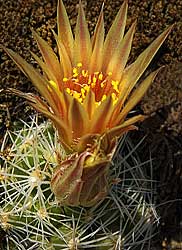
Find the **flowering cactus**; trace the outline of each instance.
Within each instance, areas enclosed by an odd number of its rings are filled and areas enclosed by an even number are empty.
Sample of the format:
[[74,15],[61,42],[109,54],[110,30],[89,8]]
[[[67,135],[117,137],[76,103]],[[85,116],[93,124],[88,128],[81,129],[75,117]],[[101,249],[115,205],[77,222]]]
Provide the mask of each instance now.
[[33,53],[32,55],[42,69],[45,75],[42,75],[31,66],[21,57],[11,50],[5,48],[5,50],[14,61],[20,68],[31,80],[45,100],[44,101],[35,95],[14,90],[13,91],[19,95],[27,99],[32,106],[46,116],[51,119],[58,132],[60,141],[65,149],[68,155],[66,159],[57,158],[58,166],[55,170],[51,183],[52,190],[61,204],[77,206],[78,205],[90,206],[102,199],[107,195],[108,189],[108,174],[109,166],[117,144],[117,138],[121,136],[128,131],[136,128],[133,124],[144,119],[143,115],[137,115],[127,119],[127,115],[140,100],[154,79],[158,71],[152,72],[135,90],[134,88],[137,82],[166,38],[170,31],[171,27],[167,29],[139,56],[135,62],[128,66],[126,66],[130,51],[136,24],[135,21],[124,36],[125,31],[128,3],[124,1],[105,39],[104,38],[103,6],[92,39],[90,37],[81,1],[79,4],[79,9],[76,26],[75,36],[73,37],[70,24],[62,0],[58,0],[57,17],[58,35],[53,31],[58,46],[59,57],[57,57],[51,47],[33,30],[33,35],[41,52],[43,60]]

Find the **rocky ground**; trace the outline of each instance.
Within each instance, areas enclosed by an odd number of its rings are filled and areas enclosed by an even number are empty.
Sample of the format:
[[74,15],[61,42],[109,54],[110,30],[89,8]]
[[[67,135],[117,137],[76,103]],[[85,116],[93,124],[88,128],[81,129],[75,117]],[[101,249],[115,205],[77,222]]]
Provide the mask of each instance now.
[[[133,44],[133,49],[130,58],[130,63],[140,54],[143,49],[167,27],[172,24],[176,24],[171,33],[155,57],[146,73],[162,65],[166,66],[159,74],[152,86],[141,103],[139,109],[149,116],[141,126],[139,132],[132,134],[133,140],[137,140],[147,134],[144,146],[141,149],[141,156],[145,160],[148,156],[150,151],[154,160],[154,171],[155,177],[160,183],[158,190],[158,205],[161,215],[160,236],[157,242],[163,245],[163,249],[182,249],[181,242],[182,232],[182,211],[179,199],[182,199],[182,90],[182,0],[134,0],[136,1],[129,0],[129,6],[127,28],[137,19],[137,28]],[[56,29],[56,0],[46,0],[40,1],[32,0],[6,1],[0,0],[0,43],[16,51],[33,64],[35,64],[30,55],[30,50],[34,52],[39,53],[34,40],[33,41],[30,29],[32,27],[45,39],[53,46],[56,46],[51,32],[51,28]],[[32,85],[2,50],[0,50],[0,127],[1,139],[6,129],[16,125],[19,119],[28,120],[34,111],[27,105],[25,101],[17,97],[6,92],[8,87],[12,87],[27,92],[36,92]],[[93,32],[103,0],[82,0],[85,9],[90,31]],[[106,29],[108,29],[123,0],[106,0],[104,9]],[[77,13],[78,0],[64,0],[71,21],[72,27],[74,30]]]

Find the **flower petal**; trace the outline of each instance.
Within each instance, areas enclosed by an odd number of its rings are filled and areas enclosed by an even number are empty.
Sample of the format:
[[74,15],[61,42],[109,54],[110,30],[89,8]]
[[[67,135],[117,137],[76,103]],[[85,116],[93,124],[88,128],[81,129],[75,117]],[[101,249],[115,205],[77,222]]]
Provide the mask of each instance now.
[[62,78],[62,74],[60,66],[60,64],[56,55],[53,50],[48,44],[48,43],[41,38],[36,32],[32,30],[33,35],[37,43],[43,58],[47,67],[52,73],[56,79],[56,82],[59,82]]
[[95,109],[95,95],[93,91],[91,89],[87,94],[83,102],[83,105],[85,109],[88,114],[89,119],[91,120],[93,114]]
[[75,65],[78,63],[82,63],[84,69],[87,69],[89,65],[91,54],[91,42],[89,33],[86,21],[85,16],[81,2],[80,0],[79,5],[79,9],[76,26],[75,37],[74,51],[75,55],[74,54]]
[[104,74],[106,70],[108,65],[108,60],[113,54],[117,49],[118,46],[121,42],[123,38],[125,29],[127,14],[127,9],[128,7],[127,0],[125,0],[120,9],[109,31],[106,37],[106,39],[104,43],[103,60],[103,72]]
[[11,50],[9,49],[3,48],[6,52],[13,60],[17,65],[30,79],[34,84],[41,94],[46,100],[49,104],[51,108],[55,115],[64,119],[67,117],[67,112],[65,112],[65,106],[63,97],[61,93],[56,90],[58,89],[51,85],[51,83],[44,78],[44,77],[40,75],[38,71],[36,70],[21,57],[17,54]]
[[65,148],[65,149],[70,150],[69,146],[71,142],[71,132],[62,119],[59,119],[59,117],[54,115],[50,110],[46,103],[42,101],[39,97],[33,94],[28,93],[24,93],[15,89],[10,89],[10,91],[21,97],[27,99],[31,106],[32,106],[39,112],[40,112],[53,121],[58,131],[60,137],[59,137],[61,142]]
[[103,52],[104,34],[104,27],[103,10],[103,4],[101,11],[97,24],[95,29],[93,38],[92,43],[92,48],[93,50],[92,55],[90,61],[90,72],[91,74],[97,71],[101,71],[102,63]]
[[68,94],[64,89],[63,91],[62,94],[63,92],[63,97],[65,105],[65,112],[66,110],[65,118],[67,122],[67,124],[69,124],[68,117],[68,111],[71,105],[73,98],[73,97]]
[[93,165],[88,166],[84,165],[84,169],[82,179],[83,181],[82,192],[80,195],[80,201],[82,201],[82,205],[87,206],[91,206],[97,202],[105,198],[108,192],[108,186],[107,177],[109,166],[110,161],[106,159],[95,161],[94,161]]
[[90,130],[91,133],[101,133],[106,129],[108,122],[110,118],[111,112],[112,102],[112,98],[113,97],[109,96],[105,99],[107,100],[102,101],[100,105],[97,108],[94,113],[94,117],[92,118],[92,122]]
[[171,30],[173,26],[171,26],[163,32],[160,36],[155,39],[151,45],[147,47],[144,52],[140,55],[134,63],[127,68],[123,75],[121,79],[120,89],[120,93],[122,93],[123,99],[124,100],[126,100],[127,97],[135,85],[138,80],[145,70],[149,64],[160,47],[164,41],[167,37]]
[[74,98],[72,98],[72,102],[69,109],[68,118],[70,127],[71,127],[73,139],[75,139],[79,138],[84,134],[85,134],[87,129],[88,123],[88,115],[83,106]]
[[122,41],[117,48],[111,58],[109,64],[107,68],[107,73],[112,72],[112,78],[115,80],[120,80],[121,78],[122,73],[128,60],[129,54],[130,54],[133,37],[135,31],[136,23],[137,22],[134,22],[129,30]]
[[97,142],[98,137],[99,139],[100,134],[96,134],[90,133],[91,134],[87,134],[83,136],[79,139],[79,141],[75,147],[74,146],[75,151],[79,153],[79,152],[83,152],[86,148],[88,148],[95,143],[96,140]]
[[[58,48],[59,52],[60,59],[60,63],[62,67],[64,76],[65,77],[69,78],[72,74],[72,64],[67,52],[64,45],[60,40],[54,31],[52,30],[54,36],[57,43]],[[62,76],[61,81],[63,78]]]
[[50,94],[48,87],[51,84],[43,77],[42,77],[40,73],[36,70],[29,64],[20,56],[10,49],[3,47],[3,48],[6,52],[12,59],[15,63],[21,70],[25,75],[29,77],[29,78],[33,83],[37,89],[38,89],[41,94],[48,102],[51,107],[56,109],[55,105]]
[[66,106],[66,107],[68,110],[70,105],[71,105],[73,97],[64,90],[63,93]]
[[171,30],[173,26],[171,26],[159,36],[137,59],[136,61],[125,70],[121,79],[119,90],[120,94],[119,98],[116,104],[114,105],[111,118],[109,124],[110,128],[111,127],[115,124],[116,124],[116,119],[118,116],[122,107],[124,104],[128,96],[132,90],[138,80],[143,73],[150,62],[159,48],[162,44]]
[[108,135],[108,139],[109,137],[111,141],[112,138],[118,137],[121,137],[122,135],[127,133],[128,132],[132,130],[136,130],[137,128],[137,127],[133,125],[130,125],[126,126],[122,127],[124,126],[119,126],[112,128],[114,129],[109,130]]
[[157,70],[153,72],[137,87],[133,92],[123,109],[117,118],[115,124],[119,124],[125,118],[132,108],[136,106],[136,105],[141,99],[144,95],[151,84],[156,76],[160,69],[157,69]]
[[58,89],[62,89],[62,81],[57,82],[57,80],[54,75],[52,71],[50,71],[48,67],[46,65],[37,55],[32,52],[31,53],[31,54],[38,64],[42,69],[42,70],[46,75],[48,80],[51,80],[55,82],[58,87],[59,85]]
[[58,37],[58,41],[62,43],[64,46],[71,62],[73,62],[73,53],[74,41],[72,32],[69,20],[67,15],[66,10],[62,1],[63,0],[58,0],[57,15],[57,19]]
[[[72,205],[77,206],[79,205],[80,193],[82,185],[82,179],[81,181],[83,171],[83,167],[85,159],[89,153],[85,152],[79,155],[74,155],[66,160],[60,163],[60,167],[56,169],[51,180],[51,188],[57,199],[61,204],[62,205],[66,204],[67,205]],[[76,196],[74,200],[73,196]]]
[[122,134],[128,132],[126,131],[137,129],[137,127],[132,124],[134,124],[139,121],[143,121],[145,118],[146,117],[142,115],[139,115],[135,116],[131,118],[130,118],[124,122],[120,125],[112,128],[106,133],[111,140],[112,138],[118,136],[116,137],[120,137]]

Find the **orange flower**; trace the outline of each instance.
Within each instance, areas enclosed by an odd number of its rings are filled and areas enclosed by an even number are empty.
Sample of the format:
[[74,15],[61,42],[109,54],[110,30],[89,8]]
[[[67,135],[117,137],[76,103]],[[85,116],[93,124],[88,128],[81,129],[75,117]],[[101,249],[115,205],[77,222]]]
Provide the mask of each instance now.
[[90,37],[81,3],[79,3],[79,11],[76,26],[75,36],[73,36],[67,14],[64,6],[62,0],[58,0],[57,19],[58,35],[53,31],[57,44],[59,56],[58,58],[50,46],[34,31],[32,31],[35,39],[41,52],[43,60],[33,53],[31,54],[45,73],[42,75],[21,57],[10,49],[3,48],[20,68],[30,79],[43,97],[45,101],[35,95],[27,93],[23,93],[17,90],[12,91],[28,100],[32,106],[52,120],[53,123],[58,131],[60,140],[68,154],[68,158],[64,161],[58,157],[58,166],[55,170],[51,182],[51,188],[59,202],[63,205],[71,205],[75,206],[79,205],[90,206],[101,200],[107,195],[109,183],[108,174],[110,162],[114,153],[117,140],[123,133],[136,128],[133,124],[144,119],[143,115],[138,115],[128,118],[127,115],[141,99],[154,79],[158,71],[152,72],[140,85],[135,88],[137,82],[168,35],[172,27],[167,29],[139,56],[135,62],[128,66],[126,65],[130,52],[136,24],[135,21],[125,35],[125,30],[128,4],[126,0],[123,3],[105,39],[104,36],[103,5],[92,39]]
[[[21,69],[31,80],[47,102],[46,103],[36,96],[32,94],[24,94],[17,91],[15,92],[29,100],[34,107],[52,120],[59,133],[61,142],[67,150],[74,151],[84,151],[84,137],[88,139],[89,135],[106,133],[111,137],[120,136],[125,132],[135,128],[134,123],[143,119],[143,116],[137,115],[127,120],[127,115],[130,111],[140,100],[150,85],[159,70],[152,73],[135,89],[134,88],[138,80],[171,30],[171,26],[159,36],[137,59],[133,64],[126,66],[130,51],[136,24],[135,21],[126,34],[124,36],[127,14],[127,1],[124,1],[105,39],[104,34],[103,6],[92,39],[90,37],[85,18],[84,12],[80,1],[75,34],[75,38],[73,36],[67,14],[64,6],[61,0],[58,1],[57,17],[58,35],[54,34],[57,43],[59,54],[58,58],[51,47],[33,30],[33,35],[36,40],[42,55],[43,61],[33,53],[32,54],[35,59],[42,69],[45,75],[41,75],[18,55],[9,49],[5,49],[8,54]],[[79,148],[76,144],[81,141]]]

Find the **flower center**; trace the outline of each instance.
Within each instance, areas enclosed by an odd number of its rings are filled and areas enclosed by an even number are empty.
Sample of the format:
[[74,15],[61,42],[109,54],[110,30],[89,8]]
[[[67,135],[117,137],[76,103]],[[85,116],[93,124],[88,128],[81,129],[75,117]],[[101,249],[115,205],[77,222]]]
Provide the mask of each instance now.
[[[116,81],[112,79],[112,71],[105,75],[104,76],[102,72],[95,72],[89,75],[89,71],[82,68],[82,63],[78,63],[76,67],[73,68],[72,72],[72,76],[69,78],[64,77],[63,80],[64,86],[64,90],[65,88],[67,93],[68,93],[75,98],[82,104],[89,90],[92,90],[95,95],[95,101],[98,105],[108,97],[106,96],[112,96],[113,101],[114,105],[117,102],[119,93],[119,81]],[[52,81],[49,82],[55,87],[55,83]]]

